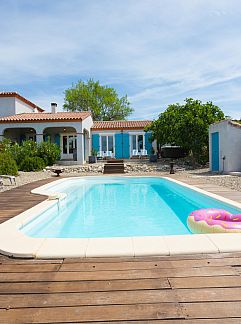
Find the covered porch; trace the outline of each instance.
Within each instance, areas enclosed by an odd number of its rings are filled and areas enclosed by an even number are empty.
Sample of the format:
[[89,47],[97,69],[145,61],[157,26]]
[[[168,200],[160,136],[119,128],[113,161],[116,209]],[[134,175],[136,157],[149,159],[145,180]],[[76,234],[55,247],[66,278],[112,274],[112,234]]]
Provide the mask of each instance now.
[[5,125],[4,129],[0,124],[0,142],[3,138],[7,138],[14,142],[20,144],[26,140],[32,140],[38,142],[46,141],[50,141],[50,143],[54,143],[60,146],[61,152],[60,163],[73,164],[83,164],[87,161],[90,154],[91,147],[90,140],[90,131],[84,128],[83,130],[77,125],[67,125],[67,123],[60,125],[60,122],[56,125],[50,125],[48,122],[48,125],[33,124],[29,125]]

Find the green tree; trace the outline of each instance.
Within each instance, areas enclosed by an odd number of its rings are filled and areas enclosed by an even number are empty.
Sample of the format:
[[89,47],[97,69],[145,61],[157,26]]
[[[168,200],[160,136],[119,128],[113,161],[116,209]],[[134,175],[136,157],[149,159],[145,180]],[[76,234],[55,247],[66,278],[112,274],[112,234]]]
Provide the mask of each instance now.
[[94,120],[99,121],[103,120],[107,121],[112,120],[122,120],[127,118],[133,111],[128,100],[126,96],[119,98],[117,92],[113,88],[105,86],[100,85],[99,81],[94,81],[93,79],[89,79],[86,83],[82,81],[77,82],[77,84],[73,84],[71,88],[65,90],[65,96],[64,109],[68,111],[91,111]]
[[165,111],[159,115],[158,119],[152,122],[148,129],[153,131],[153,139],[156,139],[158,144],[163,145],[168,143],[178,145],[189,151],[195,162],[204,163],[208,161],[208,129],[210,124],[225,119],[224,114],[219,107],[210,102],[203,103],[199,100],[195,100],[191,98],[187,98],[183,104],[178,103],[169,105]]

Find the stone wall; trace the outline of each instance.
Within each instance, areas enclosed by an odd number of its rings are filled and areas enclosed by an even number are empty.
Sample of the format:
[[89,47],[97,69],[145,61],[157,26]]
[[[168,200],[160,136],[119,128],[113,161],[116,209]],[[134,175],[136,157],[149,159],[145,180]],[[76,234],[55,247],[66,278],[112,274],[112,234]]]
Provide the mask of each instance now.
[[[136,163],[130,162],[132,163],[124,163],[124,169],[125,173],[149,173],[163,171],[169,171],[170,169],[170,165],[168,164],[145,163]],[[66,166],[56,166],[48,168],[50,170],[58,167],[62,169],[64,173],[92,173],[96,174],[99,173],[103,173],[104,167],[104,163],[97,163],[95,164],[78,165]]]

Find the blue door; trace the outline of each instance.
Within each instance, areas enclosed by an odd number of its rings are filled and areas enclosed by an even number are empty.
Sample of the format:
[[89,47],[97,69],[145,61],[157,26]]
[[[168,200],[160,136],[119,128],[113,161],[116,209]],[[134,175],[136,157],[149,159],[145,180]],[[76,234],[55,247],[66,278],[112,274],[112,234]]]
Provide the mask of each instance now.
[[212,152],[212,171],[219,171],[219,133],[217,132],[213,133],[212,134]]
[[128,159],[130,155],[129,152],[129,134],[124,133],[117,133],[119,134],[115,134],[115,157],[118,158],[123,158]]

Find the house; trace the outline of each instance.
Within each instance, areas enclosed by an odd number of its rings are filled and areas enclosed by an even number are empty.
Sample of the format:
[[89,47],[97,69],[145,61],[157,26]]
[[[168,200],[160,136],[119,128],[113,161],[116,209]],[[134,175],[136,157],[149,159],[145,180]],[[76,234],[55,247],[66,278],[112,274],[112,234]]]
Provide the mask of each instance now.
[[152,122],[148,120],[136,121],[93,121],[92,117],[90,112],[56,112],[57,104],[51,103],[51,112],[47,112],[25,98],[14,92],[0,93],[0,141],[5,137],[10,139],[15,142],[21,143],[24,140],[32,140],[39,142],[48,140],[59,145],[61,149],[61,160],[73,160],[75,150],[77,154],[77,161],[82,164],[86,162],[93,149],[99,152],[111,152],[115,158],[123,158],[128,159],[132,157],[133,150],[137,150],[146,149],[149,155],[152,149],[151,136],[151,132],[145,132],[144,128]]
[[230,120],[224,120],[210,125],[209,130],[209,152],[210,170],[212,171],[229,173],[227,172],[237,172],[241,171],[241,124]]

